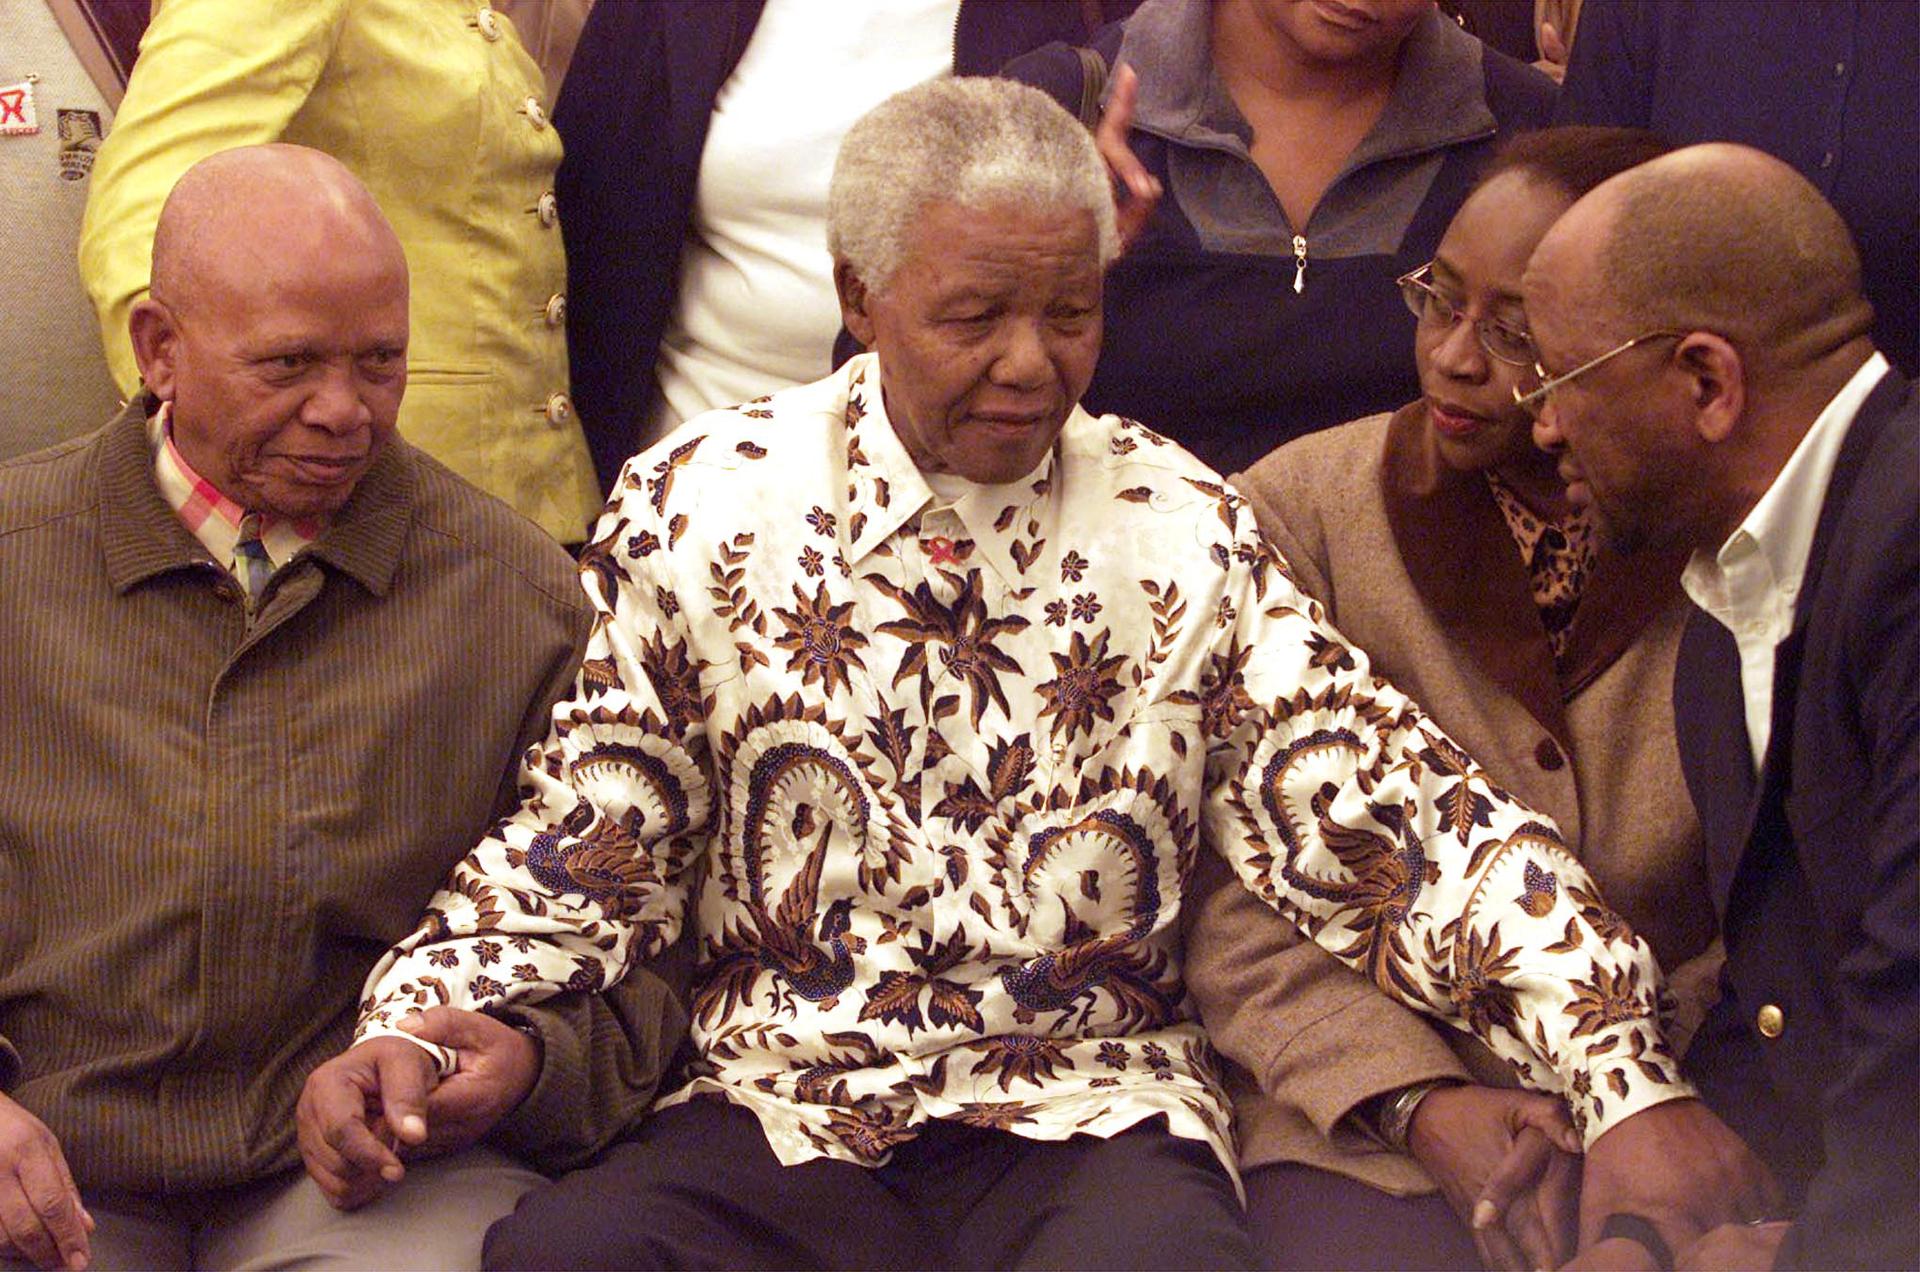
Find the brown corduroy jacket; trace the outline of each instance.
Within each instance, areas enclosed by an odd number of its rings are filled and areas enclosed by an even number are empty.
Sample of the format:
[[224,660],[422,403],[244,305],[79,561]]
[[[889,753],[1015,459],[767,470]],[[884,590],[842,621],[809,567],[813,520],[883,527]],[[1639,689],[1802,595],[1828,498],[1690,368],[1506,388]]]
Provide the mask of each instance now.
[[[248,1182],[296,1166],[294,1107],[309,1071],[348,1044],[366,972],[389,945],[412,930],[435,886],[515,799],[519,754],[546,731],[548,705],[571,680],[590,614],[566,555],[535,527],[395,439],[318,542],[277,573],[251,625],[236,585],[167,506],[158,489],[140,401],[100,432],[0,466],[0,969],[0,1087],[55,1133],[81,1186],[170,1195]],[[579,1158],[643,1111],[684,1025],[677,1004],[644,973],[605,999],[562,1001],[532,1013],[546,1040],[546,1072],[496,1140],[553,1165]]]
[[[1296,440],[1232,479],[1306,591],[1324,602],[1332,622],[1506,789],[1555,820],[1612,905],[1652,945],[1679,1001],[1675,1040],[1690,1036],[1714,998],[1720,958],[1697,821],[1680,776],[1670,700],[1673,665],[1686,610],[1677,558],[1599,558],[1576,611],[1565,669],[1557,672],[1517,548],[1482,476],[1455,473],[1438,460],[1418,404]],[[1471,1077],[1513,1086],[1507,1067],[1467,1037],[1435,1029],[1297,935],[1210,859],[1188,916],[1186,977],[1210,1035],[1227,1060],[1243,1169],[1275,1162],[1305,1162],[1401,1195],[1433,1191],[1419,1164],[1354,1130],[1347,1114],[1371,1097],[1426,1079]]]

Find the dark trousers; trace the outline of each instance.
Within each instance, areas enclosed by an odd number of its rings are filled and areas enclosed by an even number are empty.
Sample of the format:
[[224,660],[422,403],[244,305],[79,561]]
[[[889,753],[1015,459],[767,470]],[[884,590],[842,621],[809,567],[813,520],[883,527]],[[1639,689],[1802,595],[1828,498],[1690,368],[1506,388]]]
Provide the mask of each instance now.
[[1471,1234],[1441,1194],[1400,1198],[1338,1174],[1298,1164],[1275,1164],[1246,1171],[1243,1180],[1247,1196],[1247,1217],[1260,1267],[1271,1272],[1341,1269],[1357,1272],[1397,1272],[1401,1270],[1462,1269],[1477,1272],[1481,1265]]
[[1080,1135],[1061,1143],[1030,1140],[1007,1132],[935,1121],[878,1169],[824,1159],[783,1167],[769,1148],[756,1118],[743,1107],[697,1100],[652,1114],[637,1134],[589,1166],[529,1195],[488,1233],[483,1256],[486,1268],[847,1268],[880,1269],[981,1268],[1253,1268],[1253,1256],[1232,1184],[1206,1144],[1174,1137],[1157,1118],[1107,1140]]

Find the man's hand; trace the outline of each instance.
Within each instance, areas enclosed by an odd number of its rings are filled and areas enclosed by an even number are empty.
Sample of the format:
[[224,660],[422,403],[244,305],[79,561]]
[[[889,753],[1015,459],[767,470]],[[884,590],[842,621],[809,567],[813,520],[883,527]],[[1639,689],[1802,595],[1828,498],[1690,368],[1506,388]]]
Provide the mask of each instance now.
[[1674,1252],[1686,1249],[1720,1224],[1767,1218],[1777,1213],[1783,1199],[1769,1171],[1738,1137],[1696,1098],[1658,1103],[1624,1120],[1597,1138],[1586,1154],[1580,1210],[1580,1244],[1583,1252],[1596,1242],[1605,1220],[1612,1214],[1639,1216],[1650,1222]]
[[1473,1085],[1436,1088],[1419,1103],[1408,1130],[1408,1148],[1434,1178],[1457,1213],[1469,1226],[1484,1265],[1489,1269],[1526,1269],[1559,1266],[1573,1251],[1580,1141],[1561,1101],[1540,1094]]
[[298,1143],[307,1172],[331,1204],[343,1211],[361,1206],[404,1177],[405,1170],[396,1149],[402,1135],[415,1144],[426,1141],[425,1101],[438,1073],[430,1053],[405,1040],[389,1036],[364,1041],[317,1068],[307,1079],[296,1112]]
[[411,1154],[451,1152],[478,1142],[530,1093],[541,1072],[543,1058],[538,1041],[521,1031],[486,1014],[439,1006],[401,1021],[401,1027],[420,1039],[452,1049],[456,1054],[456,1068],[429,1093],[425,1114],[428,1136]]
[[298,1140],[307,1171],[333,1206],[349,1210],[365,1204],[405,1177],[404,1158],[453,1151],[478,1141],[531,1090],[540,1069],[539,1047],[523,1033],[486,1015],[450,1008],[437,1008],[404,1020],[401,1026],[420,1039],[455,1049],[457,1070],[436,1084],[437,1070],[431,1055],[411,1042],[388,1036],[361,1043],[315,1070],[306,1083],[297,1112]]
[[1127,194],[1124,200],[1116,199],[1116,226],[1122,252],[1136,239],[1156,208],[1163,191],[1161,182],[1150,174],[1128,145],[1127,137],[1130,130],[1138,94],[1138,76],[1131,66],[1123,63],[1115,69],[1111,96],[1094,133],[1096,146],[1115,181]]
[[0,1095],[0,1256],[21,1257],[44,1269],[85,1269],[91,1256],[88,1236],[95,1224],[84,1206],[55,1136],[38,1118],[4,1095]]
[[1722,1225],[1677,1255],[1675,1264],[1677,1272],[1745,1272],[1752,1269],[1769,1269],[1776,1261],[1779,1247],[1792,1226],[1791,1222],[1782,1220],[1756,1223]]

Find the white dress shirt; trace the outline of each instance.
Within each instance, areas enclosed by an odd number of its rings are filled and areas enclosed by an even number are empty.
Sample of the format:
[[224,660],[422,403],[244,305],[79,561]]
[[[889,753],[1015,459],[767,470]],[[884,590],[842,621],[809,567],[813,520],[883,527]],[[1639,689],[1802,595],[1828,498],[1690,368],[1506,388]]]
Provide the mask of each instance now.
[[1835,461],[1856,412],[1890,366],[1884,356],[1875,352],[1822,410],[1762,498],[1714,555],[1697,552],[1682,574],[1682,585],[1693,601],[1732,632],[1739,652],[1746,721],[1756,772],[1763,762],[1770,735],[1775,650],[1791,631],[1797,598]]

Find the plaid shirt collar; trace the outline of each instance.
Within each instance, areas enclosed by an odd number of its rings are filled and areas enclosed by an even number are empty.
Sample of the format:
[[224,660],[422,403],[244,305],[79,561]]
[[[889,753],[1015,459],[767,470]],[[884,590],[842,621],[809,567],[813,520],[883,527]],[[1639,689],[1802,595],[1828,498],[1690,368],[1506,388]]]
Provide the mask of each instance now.
[[[217,562],[234,571],[241,523],[249,511],[222,493],[190,466],[173,442],[171,430],[171,403],[163,403],[149,425],[155,453],[155,478],[164,499]],[[261,513],[261,540],[275,568],[283,566],[318,537],[325,524],[312,518],[296,521]]]

